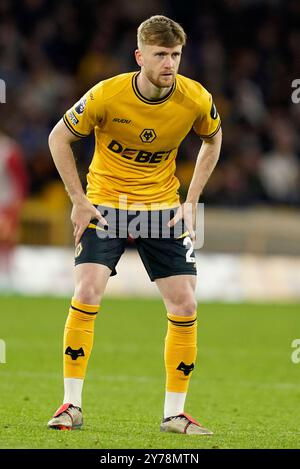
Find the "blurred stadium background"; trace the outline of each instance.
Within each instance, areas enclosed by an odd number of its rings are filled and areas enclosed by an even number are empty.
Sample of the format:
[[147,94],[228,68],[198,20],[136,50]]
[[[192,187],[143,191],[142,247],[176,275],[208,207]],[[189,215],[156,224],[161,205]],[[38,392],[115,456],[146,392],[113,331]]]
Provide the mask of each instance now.
[[[0,136],[0,329],[1,414],[0,448],[55,448],[59,447],[106,448],[199,448],[199,440],[159,434],[164,385],[163,342],[166,326],[164,308],[155,286],[150,282],[134,249],[128,249],[118,265],[118,276],[111,279],[104,299],[86,386],[85,431],[70,435],[47,432],[45,427],[50,415],[60,403],[62,390],[61,367],[61,345],[63,328],[73,287],[73,239],[70,218],[71,205],[50,156],[47,139],[50,131],[65,111],[92,85],[115,74],[135,70],[134,53],[138,23],[153,14],[166,14],[181,23],[189,36],[180,72],[201,82],[213,95],[223,123],[223,144],[220,160],[201,199],[205,204],[205,246],[197,252],[199,317],[199,371],[192,379],[187,411],[216,432],[213,440],[201,440],[201,448],[299,447],[299,420],[296,410],[299,405],[299,353],[295,350],[293,363],[291,343],[300,333],[300,104],[292,101],[292,82],[300,77],[300,2],[296,0],[139,0],[50,0],[0,0],[0,79],[6,83],[6,103],[1,103]],[[191,133],[179,150],[177,170],[183,198],[187,191],[200,141]],[[93,136],[74,144],[78,167],[85,186],[85,174],[92,156]]]
[[[8,259],[4,217],[0,218],[2,237],[0,287],[2,291],[67,294],[72,292],[72,271],[73,241],[70,220],[70,203],[50,156],[47,141],[49,132],[67,108],[95,83],[116,74],[137,69],[134,59],[137,25],[148,16],[159,13],[172,17],[183,25],[188,35],[180,72],[201,82],[213,95],[222,119],[224,136],[220,160],[202,198],[205,205],[205,245],[198,253],[199,275],[199,297],[206,299],[231,300],[294,300],[300,297],[300,105],[291,101],[293,79],[300,78],[300,3],[296,0],[220,0],[189,1],[153,0],[134,2],[130,0],[87,1],[0,0],[0,78],[6,82],[6,103],[1,104],[2,115],[0,123],[0,202],[2,216],[9,201],[8,193],[19,200],[20,222],[17,235],[17,247]],[[125,295],[156,295],[156,288],[149,283],[141,263],[132,249],[119,263],[119,276],[110,282],[109,293]],[[192,134],[186,138],[179,152],[177,170],[183,198],[188,186],[199,146],[199,139]],[[73,145],[84,186],[86,171],[92,156],[93,136]],[[11,159],[6,168],[3,162]]]

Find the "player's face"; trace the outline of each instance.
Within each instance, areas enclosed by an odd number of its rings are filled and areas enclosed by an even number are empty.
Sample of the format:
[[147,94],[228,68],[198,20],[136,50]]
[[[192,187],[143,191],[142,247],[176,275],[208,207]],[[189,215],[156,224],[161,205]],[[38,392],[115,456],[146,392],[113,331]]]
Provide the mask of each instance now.
[[138,64],[141,66],[143,72],[151,83],[160,88],[167,88],[172,86],[175,80],[176,74],[177,74],[180,62],[182,50],[182,45],[178,45],[174,47],[170,48],[152,45],[144,45],[142,50],[138,50],[136,56]]

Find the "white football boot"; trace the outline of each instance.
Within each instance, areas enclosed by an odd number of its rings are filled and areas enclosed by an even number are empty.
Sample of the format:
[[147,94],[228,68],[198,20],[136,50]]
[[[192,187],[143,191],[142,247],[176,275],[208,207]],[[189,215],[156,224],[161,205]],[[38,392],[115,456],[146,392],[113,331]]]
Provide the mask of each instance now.
[[213,435],[213,432],[207,429],[187,414],[182,412],[181,414],[163,419],[163,420],[160,426],[160,431],[163,432],[186,434],[193,435],[191,434],[204,435]]
[[81,409],[69,403],[66,403],[61,406],[56,412],[53,417],[48,423],[47,426],[49,429],[64,430],[76,430],[81,428],[83,424],[83,418]]

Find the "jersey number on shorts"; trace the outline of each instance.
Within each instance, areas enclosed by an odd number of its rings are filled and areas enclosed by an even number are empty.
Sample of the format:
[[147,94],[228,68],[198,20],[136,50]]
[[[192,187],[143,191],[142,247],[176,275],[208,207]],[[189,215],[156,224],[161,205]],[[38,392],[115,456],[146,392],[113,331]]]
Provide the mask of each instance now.
[[189,263],[194,263],[196,262],[195,257],[193,257],[191,256],[193,251],[193,244],[191,238],[188,236],[186,236],[183,240],[183,244],[188,250],[186,254],[186,262]]

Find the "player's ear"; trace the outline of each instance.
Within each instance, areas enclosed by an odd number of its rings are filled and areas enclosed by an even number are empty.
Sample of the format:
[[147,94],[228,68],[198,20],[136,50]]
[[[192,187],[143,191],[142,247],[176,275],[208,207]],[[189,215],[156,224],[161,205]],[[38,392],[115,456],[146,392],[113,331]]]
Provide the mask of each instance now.
[[141,67],[142,65],[143,67],[143,62],[142,53],[140,49],[136,49],[135,52],[135,56],[137,64]]

